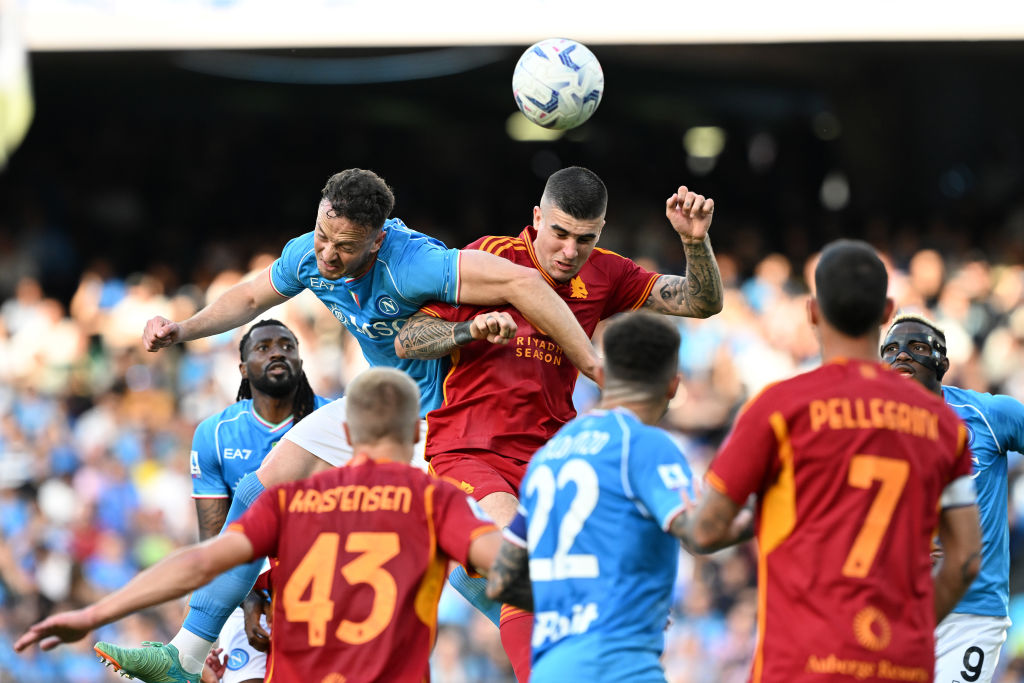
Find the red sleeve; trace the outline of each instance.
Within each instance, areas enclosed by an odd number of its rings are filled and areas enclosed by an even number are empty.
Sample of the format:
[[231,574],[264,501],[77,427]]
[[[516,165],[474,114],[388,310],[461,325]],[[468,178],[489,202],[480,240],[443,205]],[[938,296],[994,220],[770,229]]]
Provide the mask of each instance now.
[[[778,405],[773,405],[772,399],[762,394],[750,401],[741,413],[708,470],[706,480],[709,485],[730,498],[738,505],[743,506],[751,493],[759,493],[777,465],[778,443],[771,423],[773,411],[777,411]],[[782,414],[778,413],[778,419],[782,419]]]
[[254,548],[254,557],[276,557],[279,532],[286,494],[284,487],[278,486],[264,492],[257,499],[239,519],[229,525],[228,530],[241,532],[247,536]]
[[605,271],[607,280],[616,284],[609,291],[609,295],[606,300],[603,317],[608,317],[617,313],[640,308],[648,298],[659,275],[645,269],[633,261],[608,250],[595,249],[600,255],[602,267]]
[[[470,320],[476,315],[483,310],[482,307],[464,304],[458,305],[454,305],[441,302],[432,302],[420,308],[419,312],[444,320],[451,322],[462,322]],[[490,310],[494,310],[493,306]]]
[[439,546],[448,556],[463,565],[468,565],[468,550],[471,542],[483,534],[498,530],[478,505],[457,487],[443,480],[438,480],[433,492],[434,512]]

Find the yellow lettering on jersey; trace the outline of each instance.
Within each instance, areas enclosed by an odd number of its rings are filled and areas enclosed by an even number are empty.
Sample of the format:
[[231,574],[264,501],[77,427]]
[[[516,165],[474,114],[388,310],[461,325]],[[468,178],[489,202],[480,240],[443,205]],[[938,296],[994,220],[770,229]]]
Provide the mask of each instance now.
[[869,399],[866,404],[862,398],[833,397],[826,399],[815,399],[808,405],[808,415],[812,431],[819,431],[826,427],[833,430],[874,428],[895,431],[935,441],[939,439],[939,418],[937,414],[925,408],[901,402],[876,398]]
[[408,513],[410,509],[412,500],[411,490],[406,486],[378,485],[369,487],[365,485],[350,485],[336,487],[322,491],[314,489],[300,489],[295,492],[287,508],[289,513],[328,513],[336,511],[347,512],[372,512],[380,510]]

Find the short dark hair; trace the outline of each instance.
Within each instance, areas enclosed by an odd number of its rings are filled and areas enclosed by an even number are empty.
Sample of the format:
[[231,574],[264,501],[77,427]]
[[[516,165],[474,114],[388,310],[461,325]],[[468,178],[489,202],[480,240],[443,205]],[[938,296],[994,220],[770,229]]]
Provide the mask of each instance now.
[[678,369],[678,354],[680,343],[680,334],[675,324],[661,315],[643,312],[631,312],[616,317],[606,328],[602,338],[606,373],[610,379],[620,382],[641,385],[652,391],[659,391],[671,381]]
[[845,335],[852,337],[860,337],[881,324],[885,310],[888,278],[885,266],[872,246],[860,240],[839,239],[829,244],[822,251],[815,270],[816,297],[822,314],[829,324]]
[[603,217],[606,211],[608,194],[606,187],[597,174],[585,168],[573,166],[555,172],[548,179],[543,193],[542,200],[546,199],[559,209],[575,219],[586,220]]
[[391,189],[384,180],[372,171],[355,168],[342,171],[331,176],[322,190],[322,200],[327,200],[336,216],[346,218],[358,225],[374,230],[380,230],[393,209],[395,200]]

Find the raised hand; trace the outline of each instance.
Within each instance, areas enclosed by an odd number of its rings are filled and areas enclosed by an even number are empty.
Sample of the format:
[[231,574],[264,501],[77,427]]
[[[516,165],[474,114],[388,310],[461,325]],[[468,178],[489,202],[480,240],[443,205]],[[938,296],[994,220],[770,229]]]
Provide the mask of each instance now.
[[680,186],[676,192],[666,200],[666,215],[684,243],[696,243],[703,242],[711,225],[714,209],[714,200],[688,190],[687,186]]

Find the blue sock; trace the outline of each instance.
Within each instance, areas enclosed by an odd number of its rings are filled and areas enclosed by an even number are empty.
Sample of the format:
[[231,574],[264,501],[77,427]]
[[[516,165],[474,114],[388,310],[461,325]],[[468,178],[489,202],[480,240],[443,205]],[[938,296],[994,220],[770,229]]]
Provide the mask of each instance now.
[[463,566],[459,565],[452,570],[449,576],[449,583],[471,604],[488,618],[497,628],[500,624],[501,603],[489,599],[486,595],[487,580],[483,578],[471,578]]
[[[263,564],[263,557],[250,563],[238,566],[220,575],[208,584],[193,593],[189,602],[190,609],[182,626],[187,630],[207,640],[216,640],[228,617],[243,600],[255,583]],[[234,496],[226,518],[225,526],[238,519],[265,489],[253,471],[243,477],[236,488]]]

